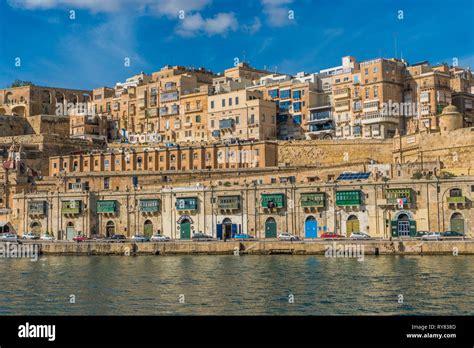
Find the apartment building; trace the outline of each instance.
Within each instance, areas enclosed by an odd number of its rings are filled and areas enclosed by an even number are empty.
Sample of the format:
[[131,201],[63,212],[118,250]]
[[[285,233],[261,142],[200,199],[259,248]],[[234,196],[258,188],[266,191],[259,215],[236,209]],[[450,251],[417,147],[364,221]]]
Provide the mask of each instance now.
[[98,141],[105,142],[111,138],[109,131],[110,126],[109,123],[110,122],[106,117],[95,115],[72,115],[69,117],[70,127],[70,137],[74,139],[84,139],[94,141]]
[[222,94],[210,95],[208,98],[208,118],[207,122],[208,130],[208,139],[211,141],[230,141],[239,139],[244,140],[272,140],[276,138],[277,123],[276,116],[276,103],[264,99],[262,91],[245,89]]
[[49,167],[51,176],[70,173],[115,172],[146,171],[176,171],[239,168],[250,168],[271,167],[277,165],[277,144],[270,142],[246,142],[237,144],[223,145],[209,145],[205,146],[152,148],[111,149],[106,151],[97,151],[66,156],[57,156],[51,157]]

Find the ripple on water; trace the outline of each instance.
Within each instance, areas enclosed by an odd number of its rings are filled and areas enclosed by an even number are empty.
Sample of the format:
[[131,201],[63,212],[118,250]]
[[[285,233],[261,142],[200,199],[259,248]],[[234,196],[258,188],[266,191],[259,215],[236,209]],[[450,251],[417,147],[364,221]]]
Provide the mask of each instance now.
[[[298,315],[363,315],[371,314],[402,315],[423,314],[456,315],[474,315],[474,298],[470,295],[474,278],[474,262],[471,256],[427,256],[419,257],[367,256],[362,263],[354,259],[329,259],[322,256],[277,256],[171,256],[167,257],[147,256],[133,258],[117,257],[95,257],[49,256],[37,262],[18,259],[2,260],[2,286],[0,290],[0,315],[24,314],[109,315],[127,314],[132,315]],[[73,293],[77,302],[71,305],[68,298]],[[181,295],[185,297],[185,304],[178,303]],[[399,294],[403,295],[403,303],[398,302]],[[294,296],[293,304],[289,300],[290,295]]]

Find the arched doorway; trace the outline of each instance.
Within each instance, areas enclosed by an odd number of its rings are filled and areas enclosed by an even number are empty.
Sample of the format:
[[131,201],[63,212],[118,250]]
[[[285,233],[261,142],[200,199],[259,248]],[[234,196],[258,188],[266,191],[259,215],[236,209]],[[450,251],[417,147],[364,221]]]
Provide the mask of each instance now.
[[0,225],[0,233],[9,233],[10,231],[9,223],[5,223],[2,225]]
[[108,221],[106,224],[106,237],[110,237],[114,235],[115,233],[115,225],[113,221]]
[[306,218],[305,225],[305,238],[317,238],[317,222],[314,216],[309,216]]
[[153,224],[151,220],[146,220],[144,223],[144,229],[143,227],[144,233],[144,235],[147,237],[151,237],[153,234]]
[[224,239],[228,239],[232,238],[232,222],[230,218],[225,218],[222,223],[222,236]]
[[39,235],[41,232],[41,223],[37,221],[33,221],[30,226],[32,234],[33,233]]
[[265,225],[265,238],[276,238],[277,236],[277,224],[274,218],[272,217],[270,217],[266,220]]
[[450,223],[450,230],[453,231],[464,234],[465,233],[465,229],[464,228],[465,222],[464,218],[461,213],[455,213],[451,216]]
[[67,240],[71,240],[73,239],[75,234],[74,223],[72,222],[68,222],[66,228],[66,238]]
[[397,219],[397,232],[398,236],[409,236],[410,234],[410,227],[409,216],[406,214],[400,214]]
[[356,215],[350,215],[347,220],[346,225],[346,237],[350,237],[353,232],[360,232],[360,223]]
[[190,239],[191,237],[191,223],[189,219],[187,218],[185,218],[181,220],[180,225],[180,239]]

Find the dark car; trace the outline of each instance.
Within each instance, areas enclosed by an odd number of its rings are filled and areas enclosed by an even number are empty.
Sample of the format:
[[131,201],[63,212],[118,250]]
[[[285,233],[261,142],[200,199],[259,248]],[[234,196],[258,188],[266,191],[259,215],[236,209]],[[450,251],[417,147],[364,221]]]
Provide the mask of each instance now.
[[465,235],[459,232],[455,231],[446,231],[441,234],[442,237],[457,237],[464,238],[465,236]]
[[199,241],[209,241],[214,239],[213,237],[204,233],[200,232],[193,233],[192,240]]
[[110,241],[115,242],[125,242],[126,238],[125,235],[121,234],[116,234],[109,238]]

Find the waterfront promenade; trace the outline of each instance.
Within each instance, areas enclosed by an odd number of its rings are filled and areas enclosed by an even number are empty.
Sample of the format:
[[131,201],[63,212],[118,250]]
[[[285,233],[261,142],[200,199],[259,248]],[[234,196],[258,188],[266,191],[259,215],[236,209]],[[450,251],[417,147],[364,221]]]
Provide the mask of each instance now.
[[349,239],[331,240],[324,240],[287,241],[271,240],[240,241],[178,241],[137,243],[128,241],[122,243],[98,241],[77,242],[61,241],[48,242],[40,241],[22,241],[23,244],[37,244],[41,254],[60,255],[123,255],[127,256],[142,255],[182,255],[193,254],[216,255],[244,255],[248,254],[263,255],[285,254],[298,255],[312,255],[325,254],[329,247],[336,248],[344,248],[346,254],[354,252],[370,255],[474,255],[474,240],[457,240],[423,241],[418,239],[396,240],[353,240]]

